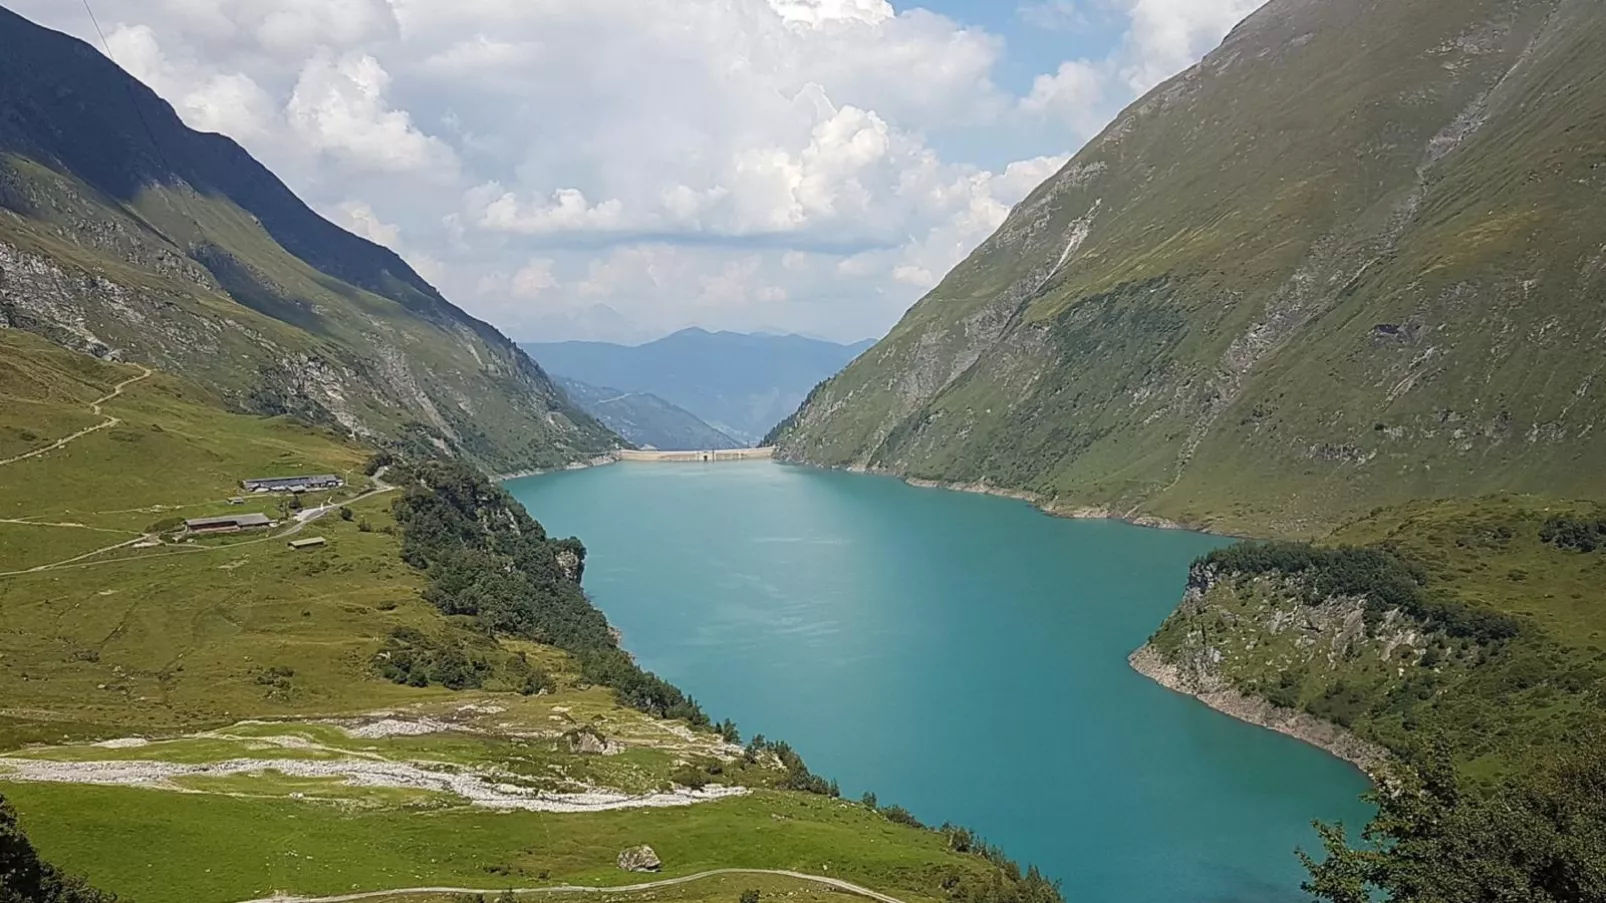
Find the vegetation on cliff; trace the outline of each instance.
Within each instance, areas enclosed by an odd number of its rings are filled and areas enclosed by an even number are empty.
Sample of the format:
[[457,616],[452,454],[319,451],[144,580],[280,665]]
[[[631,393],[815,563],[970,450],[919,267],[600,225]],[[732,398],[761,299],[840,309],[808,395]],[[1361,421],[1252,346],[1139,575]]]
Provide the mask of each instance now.
[[1559,751],[1553,761],[1491,789],[1468,788],[1443,754],[1395,777],[1389,788],[1372,794],[1380,813],[1363,834],[1368,846],[1356,850],[1342,826],[1320,826],[1326,855],[1321,859],[1301,853],[1311,877],[1304,888],[1319,899],[1333,903],[1374,903],[1380,893],[1396,903],[1474,903],[1478,901],[1521,901],[1525,903],[1592,903],[1606,899],[1606,752],[1598,738],[1580,737],[1577,745]]
[[[1563,550],[1543,540],[1558,506],[1535,499],[1493,499],[1466,503],[1422,503],[1380,513],[1342,528],[1329,548],[1291,544],[1246,544],[1212,553],[1196,565],[1190,599],[1157,631],[1150,646],[1200,679],[1214,680],[1337,723],[1412,760],[1423,752],[1422,737],[1441,736],[1459,766],[1475,779],[1489,780],[1530,768],[1583,733],[1606,726],[1606,615],[1600,607],[1606,584],[1606,557]],[[1594,516],[1587,506],[1565,515]]]
[[1378,512],[1339,528],[1330,545],[1248,543],[1215,552],[1196,563],[1187,600],[1151,640],[1151,646],[1197,688],[1224,686],[1324,718],[1392,750],[1397,759],[1377,797],[1381,814],[1365,835],[1370,844],[1351,853],[1340,829],[1326,830],[1329,857],[1313,871],[1312,890],[1333,903],[1359,903],[1358,888],[1382,889],[1395,901],[1536,900],[1602,900],[1606,815],[1597,802],[1606,773],[1595,739],[1606,733],[1606,554],[1581,551],[1602,513],[1596,506],[1514,496],[1467,502],[1424,502]]
[[470,465],[454,460],[434,460],[403,468],[397,476],[407,488],[393,509],[402,538],[402,556],[409,564],[424,571],[430,584],[423,595],[445,615],[471,617],[486,633],[521,638],[556,647],[575,656],[587,680],[615,689],[622,703],[662,718],[679,718],[704,728],[710,723],[696,702],[663,679],[641,669],[619,646],[604,615],[589,602],[580,586],[586,550],[577,538],[554,540],[503,488],[490,482]]

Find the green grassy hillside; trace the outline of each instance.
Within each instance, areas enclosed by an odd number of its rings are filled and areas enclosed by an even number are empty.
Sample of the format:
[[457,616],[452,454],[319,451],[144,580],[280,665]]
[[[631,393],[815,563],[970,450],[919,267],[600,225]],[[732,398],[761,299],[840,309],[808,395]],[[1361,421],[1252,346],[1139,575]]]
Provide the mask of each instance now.
[[1431,752],[1430,739],[1442,738],[1469,774],[1489,779],[1532,768],[1576,740],[1606,729],[1606,545],[1587,552],[1557,544],[1552,524],[1567,522],[1596,524],[1606,520],[1606,508],[1519,497],[1460,502],[1424,502],[1377,513],[1344,526],[1319,551],[1298,545],[1252,544],[1217,552],[1196,565],[1189,598],[1149,644],[1168,661],[1182,665],[1193,685],[1219,684],[1330,720],[1409,758]]
[[1320,536],[1335,523],[1384,503],[1509,491],[1606,498],[1606,472],[1587,464],[1606,456],[1599,299],[1606,290],[1606,62],[1606,12],[1591,0],[1386,2],[1271,0],[1200,64],[1144,97],[1013,212],[1002,228],[917,305],[888,338],[818,390],[779,441],[792,459],[1034,492],[1053,506],[1147,515],[1261,535]]
[[186,129],[169,105],[89,46],[0,9],[0,42],[15,50],[0,59],[0,282],[0,325],[26,329],[74,349],[148,364],[205,386],[236,411],[295,415],[365,440],[381,440],[400,448],[449,450],[501,471],[557,466],[616,448],[618,439],[570,403],[528,356],[497,331],[453,306],[394,253],[327,223],[231,140]]
[[[960,835],[917,828],[888,813],[795,786],[830,791],[782,745],[739,745],[733,725],[712,725],[686,698],[633,665],[579,589],[584,548],[550,537],[492,486],[459,464],[395,465],[368,477],[371,452],[320,426],[226,412],[215,394],[168,374],[71,353],[26,332],[0,329],[0,583],[0,791],[45,859],[135,903],[228,903],[282,892],[317,894],[441,885],[493,888],[640,882],[614,863],[621,849],[647,842],[664,860],[664,878],[729,867],[790,870],[847,880],[913,903],[1053,903],[1053,889]],[[345,473],[346,489],[298,498],[252,495],[231,506],[243,476]],[[265,532],[192,537],[177,528],[183,517],[263,512],[279,523]],[[742,883],[774,895],[819,894],[807,881],[760,875]],[[299,552],[287,542],[314,536],[328,544]],[[324,513],[295,529],[296,508]]]
[[1606,775],[1601,739],[1606,736],[1606,507],[1529,496],[1504,496],[1474,500],[1427,501],[1376,511],[1342,526],[1323,544],[1251,543],[1217,551],[1195,563],[1184,601],[1132,661],[1143,672],[1231,713],[1353,754],[1355,742],[1319,724],[1336,725],[1387,750],[1387,760],[1370,764],[1384,778],[1374,796],[1381,813],[1359,837],[1336,827],[1324,830],[1325,861],[1311,861],[1313,896],[1336,903],[1384,899],[1396,901],[1532,900],[1541,903],[1599,899],[1606,882],[1606,812],[1599,789]]

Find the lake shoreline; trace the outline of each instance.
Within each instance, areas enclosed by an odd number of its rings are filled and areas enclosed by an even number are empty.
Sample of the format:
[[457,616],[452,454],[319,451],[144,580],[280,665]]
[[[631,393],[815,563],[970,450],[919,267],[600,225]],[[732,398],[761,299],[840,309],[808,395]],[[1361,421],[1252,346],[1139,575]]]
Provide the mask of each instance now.
[[1030,504],[1046,515],[1073,520],[1100,520],[1115,521],[1147,529],[1190,532],[1231,539],[1247,540],[1255,537],[1221,531],[1208,526],[1191,524],[1148,514],[1120,513],[1109,507],[1096,505],[1062,506],[1040,493],[994,486],[983,482],[964,483],[916,478],[881,469],[857,465],[842,467],[826,467],[778,457],[776,461],[784,464],[823,470],[835,470],[850,473],[894,478],[916,488],[936,489],[1005,498]]
[[505,483],[515,480],[555,473],[583,470],[599,467],[608,466],[619,463],[621,459],[617,455],[608,454],[581,461],[573,462],[561,468],[540,469],[493,475],[492,480],[497,483]]
[[[1227,688],[1202,688],[1187,680],[1179,670],[1146,644],[1127,657],[1132,669],[1167,689],[1194,698],[1218,712],[1245,723],[1288,736],[1319,749],[1359,770],[1374,783],[1378,782],[1391,755],[1387,749],[1358,737],[1343,727],[1301,712],[1280,709],[1265,699]],[[957,483],[916,478],[864,466],[819,469],[895,478],[913,487],[986,495],[1026,502],[1049,516],[1077,520],[1109,520],[1149,529],[1182,531],[1233,539],[1253,539],[1150,515],[1120,514],[1104,506],[1061,507],[1037,492],[1000,488],[981,482]],[[796,466],[817,467],[806,463],[776,459]]]
[[[1088,900],[1177,899],[1201,893],[1228,900],[1272,882],[1294,891],[1301,876],[1285,850],[1308,832],[1311,817],[1359,823],[1370,817],[1357,800],[1368,784],[1349,764],[1302,750],[1251,726],[1220,722],[1132,678],[1125,656],[1175,603],[1188,563],[1223,540],[1186,530],[1132,530],[1120,523],[1085,528],[1022,505],[984,503],[891,481],[846,479],[821,468],[768,468],[756,461],[751,468],[620,466],[580,476],[516,482],[509,489],[557,535],[578,535],[586,540],[588,584],[599,608],[624,630],[643,662],[748,730],[790,738],[819,773],[837,778],[853,797],[866,788],[928,820],[972,824],[1016,855],[1078,878]],[[960,773],[990,746],[969,724],[1030,721],[1051,704],[1056,715],[1017,768],[988,771],[962,783],[929,779],[930,775]],[[1063,813],[1129,806],[1138,797],[1156,813],[1093,832]],[[1177,806],[1215,813],[1213,836],[1203,838],[1162,813]],[[1162,868],[1179,848],[1227,868]],[[1233,789],[1243,779],[1272,790],[1263,800]],[[1044,699],[1020,693],[1022,687],[1054,687]],[[1018,799],[1019,810],[998,810],[998,799]],[[1065,779],[1043,783],[1040,774],[1064,771]],[[951,663],[967,655],[976,667],[954,668]]]
[[1391,755],[1387,749],[1357,736],[1341,726],[1300,711],[1280,708],[1263,698],[1249,695],[1225,686],[1205,687],[1185,676],[1180,668],[1168,661],[1154,648],[1146,644],[1127,657],[1133,670],[1169,690],[1196,699],[1211,708],[1234,719],[1288,736],[1317,748],[1355,767],[1375,783],[1380,780]]

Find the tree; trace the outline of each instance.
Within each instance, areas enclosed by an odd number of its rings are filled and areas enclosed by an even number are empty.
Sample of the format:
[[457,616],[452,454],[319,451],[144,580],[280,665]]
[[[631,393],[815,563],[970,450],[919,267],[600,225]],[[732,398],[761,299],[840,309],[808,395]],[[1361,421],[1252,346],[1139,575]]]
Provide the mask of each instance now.
[[750,888],[742,891],[739,898],[739,903],[759,903],[760,897],[759,890]]
[[869,809],[874,810],[878,808],[878,801],[875,793],[867,791],[861,796],[861,801],[864,806]]
[[1406,770],[1370,796],[1380,810],[1363,835],[1368,847],[1352,850],[1340,826],[1319,826],[1328,856],[1320,863],[1301,853],[1311,877],[1304,888],[1327,903],[1367,903],[1374,888],[1394,903],[1480,903],[1485,900],[1560,903],[1606,901],[1606,750],[1598,739],[1584,739],[1576,750],[1561,750],[1555,764],[1506,782],[1486,792],[1465,789],[1450,764],[1448,749],[1442,742],[1418,769]]

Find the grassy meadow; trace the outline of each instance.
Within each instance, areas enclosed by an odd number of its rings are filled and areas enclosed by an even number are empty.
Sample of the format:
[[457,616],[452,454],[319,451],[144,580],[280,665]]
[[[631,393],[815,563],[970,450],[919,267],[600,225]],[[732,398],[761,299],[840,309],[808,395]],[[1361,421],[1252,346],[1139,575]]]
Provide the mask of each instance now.
[[[355,499],[375,486],[362,473],[371,451],[303,422],[230,414],[206,391],[160,372],[131,383],[95,415],[89,406],[142,370],[73,354],[16,331],[0,329],[0,458],[29,453],[113,417],[119,421],[44,454],[0,466],[0,788],[44,857],[135,903],[228,903],[276,893],[325,894],[425,885],[486,887],[636,883],[614,863],[621,848],[649,842],[663,858],[667,877],[729,867],[799,870],[853,881],[916,903],[946,899],[955,880],[989,885],[999,868],[981,856],[952,852],[945,834],[898,825],[873,809],[823,796],[777,790],[787,777],[779,760],[619,705],[610,689],[586,683],[567,653],[535,643],[491,638],[465,618],[445,617],[420,595],[426,580],[402,561],[388,492]],[[393,632],[402,628],[519,657],[551,678],[549,691],[527,696],[496,684],[464,692],[399,685],[379,676],[374,662]],[[326,547],[294,552],[285,522],[268,531],[188,539],[174,529],[182,518],[256,511],[282,523],[291,513],[280,498],[254,495],[234,507],[241,478],[323,472],[345,474],[349,489],[304,504],[350,500],[350,516],[332,510],[294,535],[327,538]],[[445,775],[527,794],[655,794],[705,782],[754,788],[750,794],[691,805],[568,812],[492,809],[431,778]],[[748,886],[806,902],[827,891],[786,879],[742,875],[641,896],[665,900],[731,899]],[[140,776],[119,784],[94,774],[111,767],[134,768]],[[26,768],[46,768],[54,777],[21,779]],[[605,755],[580,743],[587,735],[605,744]]]

